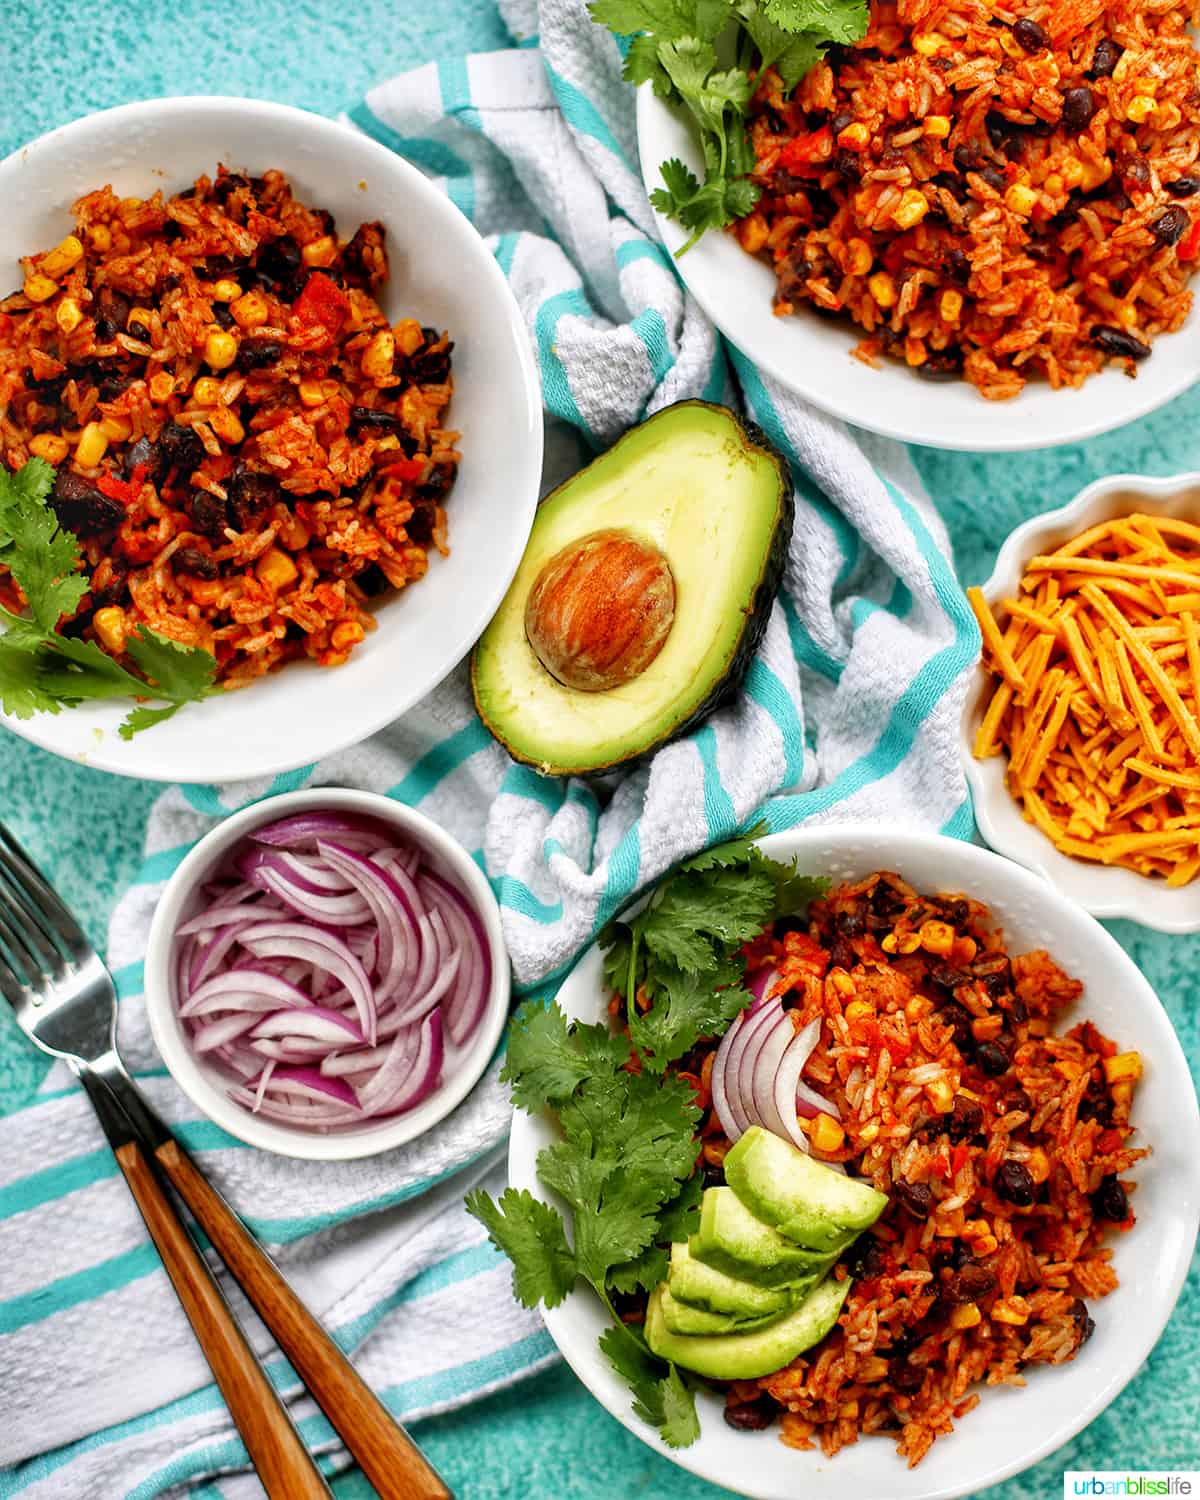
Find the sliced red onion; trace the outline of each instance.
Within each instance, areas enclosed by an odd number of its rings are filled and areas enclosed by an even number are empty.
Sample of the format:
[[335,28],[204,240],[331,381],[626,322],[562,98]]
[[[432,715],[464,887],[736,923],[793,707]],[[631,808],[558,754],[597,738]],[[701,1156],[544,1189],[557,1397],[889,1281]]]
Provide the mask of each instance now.
[[820,1037],[820,1019],[814,1019],[795,1035],[781,1059],[775,1075],[773,1087],[776,1107],[784,1123],[788,1138],[801,1150],[809,1152],[808,1136],[800,1129],[797,1116],[797,1097],[801,1073]]
[[840,1112],[836,1104],[814,1090],[802,1080],[797,1084],[796,1099],[796,1108],[799,1115],[811,1119],[822,1113],[827,1114],[840,1121]]
[[[822,1108],[836,1115],[836,1110],[801,1082],[800,1074],[820,1036],[820,1019],[810,1022],[797,1034],[790,1015],[777,998],[757,1000],[734,1020],[717,1050],[711,1077],[713,1107],[728,1138],[734,1143],[753,1124],[792,1141],[800,1150],[809,1151],[808,1139],[798,1124],[798,1113],[807,1113],[806,1101],[819,1101],[817,1112]],[[765,978],[759,993],[764,995],[768,986]]]
[[335,1130],[411,1109],[432,1092],[482,1020],[491,988],[491,950],[479,917],[461,890],[426,866],[419,846],[398,842],[384,823],[332,814],[301,815],[260,829],[199,892],[205,908],[181,928],[174,961],[180,1018],[195,1049],[231,1080],[230,1097],[255,1114],[303,1129]]
[[[741,1084],[741,1062],[747,1046],[753,1043],[758,1032],[771,1021],[771,1013],[767,1003],[759,1001],[744,1010],[729,1029],[733,1033],[728,1050],[722,1062],[722,1093],[725,1103],[725,1114],[718,1108],[718,1116],[729,1139],[734,1143],[756,1121],[750,1113],[748,1091],[744,1093]],[[717,1073],[717,1065],[715,1061],[713,1072],[714,1080]]]

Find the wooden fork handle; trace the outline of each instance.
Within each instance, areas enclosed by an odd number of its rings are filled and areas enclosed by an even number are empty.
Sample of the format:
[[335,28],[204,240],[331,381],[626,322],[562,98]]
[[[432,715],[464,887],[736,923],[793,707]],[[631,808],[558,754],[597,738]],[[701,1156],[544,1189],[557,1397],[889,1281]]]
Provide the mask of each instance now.
[[115,1148],[115,1156],[270,1500],[330,1500],[331,1493],[237,1322],[219,1287],[137,1143],[132,1141]]
[[271,1260],[175,1140],[169,1139],[155,1149],[157,1160],[262,1319],[383,1500],[455,1500],[450,1490],[300,1299]]

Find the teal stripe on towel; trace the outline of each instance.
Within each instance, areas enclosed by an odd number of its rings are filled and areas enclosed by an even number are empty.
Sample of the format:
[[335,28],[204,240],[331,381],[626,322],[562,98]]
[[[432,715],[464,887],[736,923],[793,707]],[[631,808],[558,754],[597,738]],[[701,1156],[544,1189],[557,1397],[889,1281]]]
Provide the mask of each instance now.
[[616,156],[621,163],[628,166],[624,152],[607,124],[591,100],[576,86],[564,78],[544,61],[545,70],[563,116],[574,130],[592,139]]
[[704,807],[707,826],[707,844],[712,845],[723,841],[736,831],[737,822],[732,801],[721,780],[718,759],[718,748],[715,730],[707,723],[693,737],[703,769],[703,789]]
[[632,321],[631,326],[643,345],[655,382],[659,385],[676,363],[670,347],[665,322],[657,310],[650,308],[638,314]]
[[803,773],[804,753],[803,736],[799,717],[793,701],[776,674],[760,657],[755,657],[744,681],[745,690],[752,699],[769,714],[779,730],[785,754],[784,786],[794,785]]
[[540,305],[535,320],[535,327],[545,404],[554,415],[574,426],[594,448],[599,446],[579,410],[572,392],[565,368],[558,355],[554,341],[559,319],[567,313],[587,317],[592,316],[592,310],[582,289],[573,288],[550,297]]
[[403,779],[387,792],[388,797],[413,807],[434,791],[443,780],[464,764],[470,757],[495,743],[477,716],[461,729],[432,748],[413,765]]

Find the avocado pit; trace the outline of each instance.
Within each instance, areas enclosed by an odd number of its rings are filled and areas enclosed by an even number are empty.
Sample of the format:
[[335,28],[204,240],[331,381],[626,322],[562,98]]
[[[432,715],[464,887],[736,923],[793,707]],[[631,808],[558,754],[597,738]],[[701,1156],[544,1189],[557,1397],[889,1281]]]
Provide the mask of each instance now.
[[645,671],[662,649],[674,623],[676,603],[675,579],[666,557],[656,546],[623,530],[598,530],[568,544],[546,562],[537,577],[527,599],[524,624],[527,640],[546,671],[567,688],[590,693],[603,692],[625,685]]

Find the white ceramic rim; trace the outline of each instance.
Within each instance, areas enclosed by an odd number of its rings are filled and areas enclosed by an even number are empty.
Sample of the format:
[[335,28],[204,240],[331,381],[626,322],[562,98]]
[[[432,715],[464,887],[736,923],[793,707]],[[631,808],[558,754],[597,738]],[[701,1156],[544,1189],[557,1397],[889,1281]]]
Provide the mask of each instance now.
[[[1129,918],[1150,929],[1176,935],[1200,932],[1200,891],[1195,887],[1168,888],[1163,881],[1123,868],[1089,864],[1061,853],[1039,829],[1023,820],[1003,780],[1004,755],[981,762],[971,753],[974,737],[994,685],[994,678],[981,664],[966,695],[962,721],[963,762],[979,830],[991,848],[1034,871],[1097,918]],[[1164,514],[1190,491],[1195,492],[1196,519],[1200,520],[1200,471],[1160,479],[1121,473],[1095,481],[1064,506],[1027,520],[1007,537],[982,592],[993,607],[1017,591],[1026,560],[1058,545],[1104,519],[1141,509]]]
[[[815,866],[845,846],[853,856],[856,841],[879,847],[879,866],[905,874],[905,853],[940,859],[950,850],[958,866],[947,887],[967,888],[987,905],[989,872],[1001,870],[1010,890],[1017,889],[1036,907],[1057,906],[1060,919],[1091,926],[1090,942],[1109,959],[1114,980],[1121,973],[1127,1002],[1136,999],[1161,1044],[1152,1059],[1154,1070],[1164,1074],[1163,1088],[1176,1088],[1180,1105],[1173,1132],[1177,1155],[1200,1163],[1200,1107],[1179,1039],[1149,982],[1113,937],[1064,896],[1048,891],[1040,877],[988,850],[938,834],[883,829],[870,823],[802,827],[761,839],[763,850],[779,859],[811,857]],[[957,1500],[1013,1477],[1059,1449],[1109,1406],[1141,1368],[1165,1328],[1185,1284],[1200,1226],[1200,1171],[1192,1170],[1189,1232],[1176,1236],[1175,1255],[1161,1266],[1157,1317],[1130,1319],[1113,1342],[1108,1378],[1095,1383],[1087,1400],[1068,1419],[1026,1451],[1019,1451],[1020,1431],[1009,1408],[1004,1431],[1013,1437],[1013,1456],[990,1468],[914,1494],[906,1489],[907,1500]],[[784,1490],[759,1488],[751,1447],[746,1448],[746,1479],[714,1474],[697,1455],[697,1447],[671,1449],[633,1413],[629,1392],[595,1351],[574,1341],[568,1310],[577,1298],[595,1299],[587,1288],[576,1288],[558,1308],[542,1310],[544,1322],[561,1354],[590,1393],[631,1433],[662,1456],[711,1483],[724,1484],[754,1500],[767,1495],[782,1500]],[[870,1451],[860,1443],[825,1461],[821,1453],[787,1450],[795,1462],[794,1484],[787,1495],[805,1494],[811,1500],[874,1500],[880,1489],[855,1483],[855,1454]],[[515,1110],[508,1159],[510,1186],[555,1201],[536,1174],[536,1151],[553,1137],[547,1121]],[[572,1005],[572,987],[587,983],[588,960],[599,978],[594,946],[564,983],[557,997],[569,1016],[596,1021],[600,1012]],[[980,1398],[1032,1399],[1031,1391],[984,1387]],[[944,1440],[965,1456],[970,1450],[970,1431],[959,1430]],[[732,1434],[721,1428],[722,1437],[761,1441],[763,1435]],[[920,1474],[904,1468],[904,1460],[894,1454],[899,1473]],[[718,1421],[715,1404],[701,1419]],[[1159,1247],[1147,1243],[1143,1253],[1154,1257]],[[1053,1368],[1035,1373],[1053,1380]]]
[[[962,435],[938,427],[939,393],[955,388],[923,385],[921,399],[913,404],[929,408],[928,426],[894,420],[890,410],[888,385],[881,382],[872,390],[870,367],[860,364],[863,380],[853,400],[822,381],[824,348],[811,358],[809,378],[798,378],[796,363],[783,359],[769,340],[761,343],[751,338],[722,298],[728,266],[718,266],[714,246],[705,242],[722,231],[710,231],[674,265],[688,289],[720,332],[751,362],[797,396],[850,425],[905,442],[942,450],[976,452],[1023,452],[1085,441],[1137,421],[1185,393],[1200,379],[1200,344],[1196,332],[1197,312],[1183,330],[1160,338],[1182,340],[1179,371],[1157,384],[1144,377],[1132,383],[1115,367],[1092,377],[1081,389],[1028,388],[1012,400],[996,403],[978,396],[979,414],[962,424],[970,430]],[[660,162],[677,155],[694,170],[700,168],[700,153],[690,130],[681,130],[678,110],[656,96],[648,82],[637,90],[636,119],[641,174],[647,195],[661,185]],[[1093,415],[1087,392],[1100,380],[1124,382],[1124,391],[1111,386],[1113,415]],[[688,238],[686,229],[652,209],[659,234],[672,255]],[[1044,397],[1054,400],[1053,422],[1030,420]],[[856,338],[847,323],[843,356],[849,363]]]
[[[285,773],[363,741],[403,715],[445,679],[467,655],[505,595],[521,559],[539,499],[544,436],[540,382],[524,319],[508,282],[477,230],[453,203],[414,165],[361,132],[352,132],[355,148],[376,161],[381,175],[400,181],[418,208],[454,218],[479,251],[469,271],[483,280],[484,292],[509,330],[516,356],[511,379],[522,390],[528,419],[522,441],[527,444],[520,503],[509,517],[513,556],[494,576],[488,588],[476,590],[453,616],[454,628],[444,635],[445,654],[436,675],[393,674],[394,696],[383,696],[359,718],[314,714],[311,732],[302,742],[280,743],[279,754],[259,755],[251,766],[237,758],[236,736],[210,737],[200,780],[224,782]],[[232,115],[243,119],[247,153],[254,154],[254,122],[266,120],[289,125],[309,138],[320,140],[334,161],[345,146],[350,127],[306,110],[269,101],[231,96],[188,95],[144,100],[84,115],[21,146],[0,162],[0,179],[32,151],[43,152],[70,146],[74,137],[88,133],[100,121],[134,130],[172,110],[189,109],[227,122]],[[105,735],[81,757],[89,767],[145,780],[168,782],[198,779],[191,768],[129,766],[114,735]],[[25,721],[0,713],[3,725],[42,749],[73,759],[54,733],[55,716],[40,713]],[[376,188],[363,199],[366,208],[380,189]]]
[[[377,1155],[417,1138],[445,1117],[468,1096],[494,1056],[507,1020],[510,998],[510,968],[501,928],[499,909],[487,879],[465,850],[426,815],[380,794],[344,788],[321,787],[284,794],[256,802],[225,819],[200,840],[171,876],[154,911],[145,962],[145,1004],[153,1040],[175,1082],[202,1113],[244,1143],[281,1155],[315,1161],[352,1160]],[[450,877],[471,902],[482,923],[490,949],[492,981],[484,1017],[451,1076],[420,1105],[398,1117],[351,1130],[318,1134],[257,1118],[229,1099],[192,1054],[175,1011],[172,951],[176,929],[187,916],[195,888],[252,829],[304,811],[345,811],[385,821],[428,852],[435,866]]]

